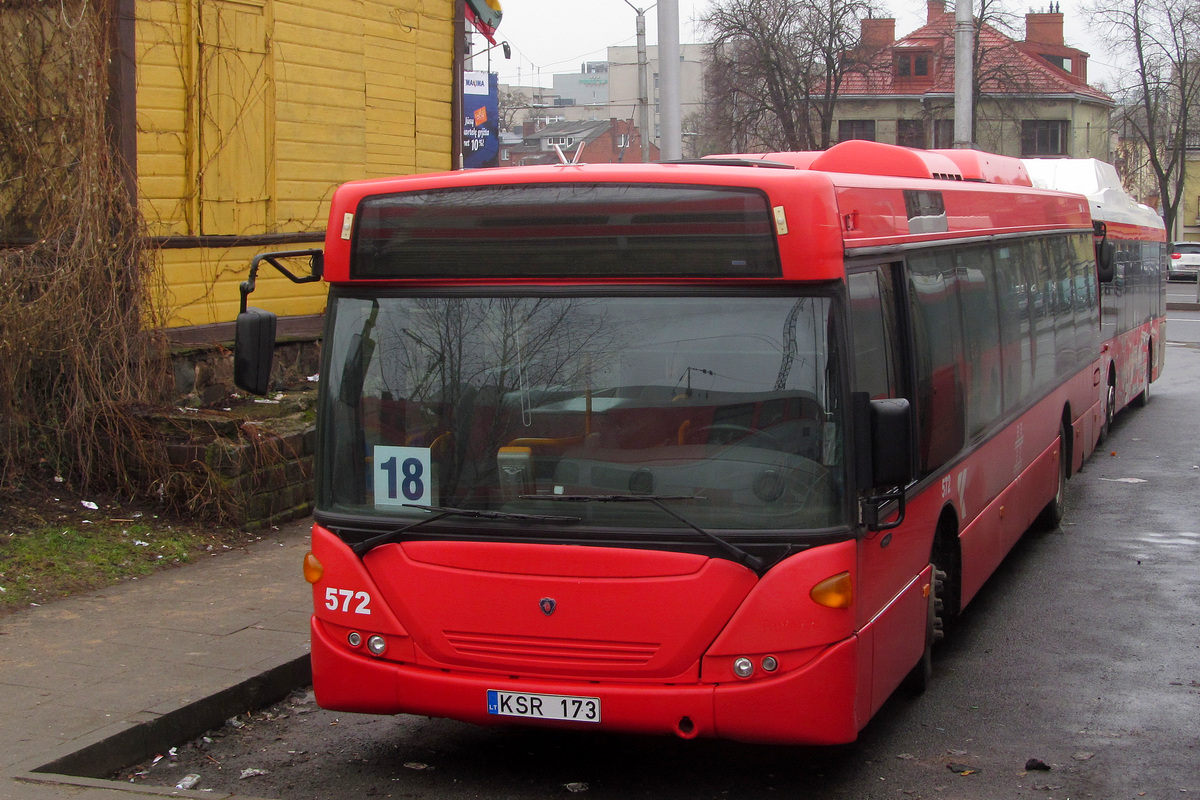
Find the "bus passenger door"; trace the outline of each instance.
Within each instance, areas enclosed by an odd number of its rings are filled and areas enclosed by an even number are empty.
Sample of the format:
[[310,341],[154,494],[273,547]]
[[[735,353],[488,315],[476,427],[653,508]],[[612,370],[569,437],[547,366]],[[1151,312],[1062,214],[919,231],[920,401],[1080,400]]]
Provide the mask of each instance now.
[[[932,538],[918,519],[911,516],[901,527],[889,531],[864,533],[860,541],[855,599],[862,657],[859,688],[870,698],[870,713],[874,713],[914,665],[924,650],[925,602],[918,591],[914,592],[914,580],[928,563]],[[910,397],[909,378],[900,337],[900,296],[896,289],[896,265],[878,265],[848,275],[851,329],[852,391],[867,393],[871,399]]]

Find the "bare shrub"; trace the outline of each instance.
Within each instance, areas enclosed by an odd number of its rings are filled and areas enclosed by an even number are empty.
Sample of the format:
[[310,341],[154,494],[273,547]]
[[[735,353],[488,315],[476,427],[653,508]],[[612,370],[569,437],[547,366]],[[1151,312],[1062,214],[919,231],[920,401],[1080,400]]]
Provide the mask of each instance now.
[[37,471],[53,472],[81,486],[100,486],[136,496],[155,481],[131,472],[143,443],[143,425],[130,409],[162,400],[170,365],[160,331],[152,259],[142,246],[142,223],[106,127],[110,22],[100,9],[107,5],[73,0],[49,3],[16,1],[0,5],[0,131],[0,309],[0,492],[20,485]]

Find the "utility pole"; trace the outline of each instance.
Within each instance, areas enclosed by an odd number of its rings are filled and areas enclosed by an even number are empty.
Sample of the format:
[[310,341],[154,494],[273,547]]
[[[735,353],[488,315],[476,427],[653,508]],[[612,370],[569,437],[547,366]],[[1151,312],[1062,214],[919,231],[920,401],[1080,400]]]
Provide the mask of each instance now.
[[658,0],[658,33],[660,124],[661,128],[660,155],[662,160],[679,160],[682,155],[682,129],[678,0]]
[[954,137],[954,148],[959,149],[970,149],[974,147],[973,126],[973,81],[974,61],[972,0],[956,0],[955,9],[955,62],[954,85],[955,94]]
[[454,36],[454,50],[452,70],[452,78],[454,85],[451,96],[451,168],[457,170],[463,169],[463,142],[464,72],[470,49],[465,16],[465,5],[456,1],[453,24]]
[[642,163],[650,162],[650,138],[648,72],[648,58],[647,54],[645,20],[644,12],[655,6],[651,5],[648,9],[639,9],[627,0],[624,1],[636,12],[636,37],[638,57],[638,121],[642,150]]

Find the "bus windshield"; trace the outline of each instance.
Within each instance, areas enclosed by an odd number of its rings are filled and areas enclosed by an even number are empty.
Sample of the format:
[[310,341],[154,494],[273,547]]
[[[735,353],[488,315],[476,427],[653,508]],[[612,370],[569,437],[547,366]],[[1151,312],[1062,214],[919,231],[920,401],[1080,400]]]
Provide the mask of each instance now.
[[577,527],[663,528],[680,524],[655,503],[571,502],[570,497],[628,495],[653,496],[704,528],[751,531],[827,528],[847,524],[836,320],[828,297],[752,294],[569,296],[512,296],[489,294],[354,296],[335,289],[330,300],[322,379],[322,442],[318,476],[318,511],[404,525],[430,515],[433,508],[579,517]]

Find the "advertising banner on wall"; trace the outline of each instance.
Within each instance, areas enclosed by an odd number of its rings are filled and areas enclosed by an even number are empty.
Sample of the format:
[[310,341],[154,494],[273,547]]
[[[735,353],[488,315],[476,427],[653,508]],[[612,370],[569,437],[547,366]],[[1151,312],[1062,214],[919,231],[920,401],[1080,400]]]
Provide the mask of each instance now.
[[468,169],[498,166],[499,150],[498,107],[498,74],[479,71],[465,71],[464,76],[463,99],[463,166]]

